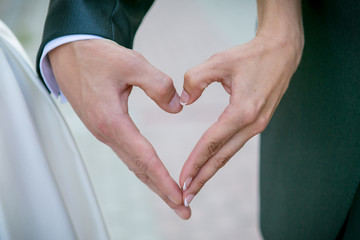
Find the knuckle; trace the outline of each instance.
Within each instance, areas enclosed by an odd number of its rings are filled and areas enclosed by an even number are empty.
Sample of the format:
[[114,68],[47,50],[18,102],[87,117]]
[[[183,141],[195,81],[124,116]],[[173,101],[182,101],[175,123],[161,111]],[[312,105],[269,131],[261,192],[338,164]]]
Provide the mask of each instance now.
[[[149,174],[151,174],[155,171],[153,170],[159,169],[159,165],[158,167],[159,162],[156,160],[158,159],[156,155],[152,154],[149,154],[150,157],[144,158],[144,156],[142,155],[138,155],[134,157],[134,163],[138,170],[139,170],[144,173]],[[142,152],[147,152],[145,151],[144,151]]]
[[196,78],[197,80],[196,76],[195,71],[196,70],[192,69],[190,70],[189,70],[185,73],[184,78],[186,84],[189,89],[193,89],[197,88],[198,82],[197,84]]
[[134,162],[136,166],[137,166],[139,170],[145,173],[148,171],[148,164],[141,159],[136,159]]
[[187,71],[186,71],[184,75],[184,78],[186,82],[191,81],[192,78],[193,80],[193,70],[191,69]]
[[208,150],[208,155],[211,156],[212,156],[221,148],[222,144],[220,142],[212,141],[208,144],[207,148]]
[[257,110],[253,107],[250,107],[246,108],[246,109],[242,111],[242,119],[245,124],[250,124],[255,122],[258,116],[258,114]]
[[196,173],[200,170],[203,164],[197,162],[193,164],[193,168]]
[[111,139],[114,129],[113,127],[115,127],[117,123],[116,121],[109,121],[111,120],[104,118],[106,117],[98,116],[94,116],[89,119],[91,125],[89,129],[98,140],[106,144],[107,144],[109,139]]
[[196,68],[190,70],[186,73],[184,78],[185,82],[186,88],[187,89],[191,91],[204,91],[205,89],[211,82],[206,76],[206,75],[203,70],[200,70]]
[[242,121],[246,124],[250,124],[255,123],[258,119],[260,115],[265,104],[265,102],[261,100],[261,101],[246,103],[240,112]]
[[103,135],[101,131],[93,131],[93,134],[97,140],[105,144],[107,144],[107,137],[104,135]]
[[217,169],[219,169],[225,166],[225,164],[229,161],[230,157],[231,156],[225,155],[223,156],[221,156],[215,159],[215,163],[214,161],[215,167]]
[[94,121],[94,123],[96,131],[96,135],[98,135],[103,136],[108,134],[109,130],[109,129],[108,125],[106,121],[102,119],[98,119]]
[[170,90],[172,89],[173,85],[172,79],[168,76],[166,76],[162,78],[162,79],[159,83],[158,87],[156,88],[156,92],[157,96],[161,98],[166,96],[168,95]]
[[257,134],[263,132],[266,128],[269,122],[270,118],[268,115],[261,115],[257,120],[255,124],[255,134]]
[[201,179],[197,181],[197,189],[200,189],[204,187],[207,181],[207,179]]
[[236,103],[229,105],[225,112],[222,114],[233,124],[237,125],[239,127],[243,127],[241,126],[252,124],[257,122],[262,113],[266,103],[267,102],[263,99],[252,101],[254,100],[240,101],[240,103]]
[[134,173],[138,179],[142,181],[143,183],[147,185],[151,183],[151,179],[146,174],[142,172],[134,172]]

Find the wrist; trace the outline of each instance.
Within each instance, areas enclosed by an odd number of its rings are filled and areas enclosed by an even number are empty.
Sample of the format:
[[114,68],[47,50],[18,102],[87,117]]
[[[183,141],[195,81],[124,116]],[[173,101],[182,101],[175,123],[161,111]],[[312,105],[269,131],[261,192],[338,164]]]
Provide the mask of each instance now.
[[263,44],[264,48],[270,51],[279,51],[284,52],[284,54],[288,56],[290,60],[292,60],[296,69],[300,62],[304,46],[304,37],[302,25],[294,27],[273,26],[270,28],[263,28],[258,30],[256,34],[255,41],[259,41]]
[[283,49],[293,54],[298,65],[300,61],[305,42],[302,21],[301,4],[300,0],[286,0],[272,1],[258,0],[258,29],[256,35],[256,39],[260,39],[266,47],[274,49]]

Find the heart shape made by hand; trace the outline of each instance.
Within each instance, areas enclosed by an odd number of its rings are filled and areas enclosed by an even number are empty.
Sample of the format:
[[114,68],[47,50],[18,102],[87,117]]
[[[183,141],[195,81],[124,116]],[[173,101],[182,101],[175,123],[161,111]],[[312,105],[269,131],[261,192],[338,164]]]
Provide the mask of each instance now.
[[[259,33],[252,41],[216,54],[203,63],[186,72],[181,97],[177,94],[171,78],[150,64],[140,53],[120,46],[110,40],[96,39],[74,42],[60,46],[50,52],[49,57],[59,87],[85,125],[95,137],[112,148],[134,174],[164,200],[181,218],[188,219],[191,214],[189,206],[191,201],[209,179],[252,137],[265,129],[288,85],[291,77],[299,63],[303,45],[297,41],[284,42]],[[229,103],[218,119],[202,136],[195,146],[185,163],[180,174],[180,187],[169,174],[150,142],[141,134],[128,114],[128,99],[134,85],[139,87],[166,112],[177,113],[181,111],[184,105],[189,105],[195,102],[212,82],[220,82],[230,97]]]

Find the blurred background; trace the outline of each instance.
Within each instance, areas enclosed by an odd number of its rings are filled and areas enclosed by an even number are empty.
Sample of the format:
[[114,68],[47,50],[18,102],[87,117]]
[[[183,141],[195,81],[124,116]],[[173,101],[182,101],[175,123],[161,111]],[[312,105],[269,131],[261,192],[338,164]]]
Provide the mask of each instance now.
[[[259,215],[258,171],[259,153],[259,136],[254,137],[207,184],[191,204],[193,214],[191,220],[185,221],[180,219],[153,193],[137,179],[109,148],[96,140],[86,129],[68,104],[61,104],[56,100],[58,106],[72,131],[88,170],[112,240],[125,239],[138,240],[189,239],[204,240],[233,239],[261,239],[258,223]],[[157,0],[145,18],[135,38],[134,49],[140,52],[154,65],[172,77],[176,88],[181,93],[184,73],[189,69],[203,62],[215,53],[248,41],[254,37],[256,22],[256,0],[181,0]],[[163,112],[140,90],[135,88],[130,98],[129,106],[130,114],[141,131],[154,146],[173,178],[177,181],[183,164],[195,144],[202,134],[218,117],[228,103],[229,97],[219,84],[214,84],[207,88],[202,97],[191,106],[186,107],[180,114],[172,115]],[[41,40],[43,26],[47,12],[48,0],[0,0],[0,19],[10,27],[22,43],[34,63],[37,50]]]

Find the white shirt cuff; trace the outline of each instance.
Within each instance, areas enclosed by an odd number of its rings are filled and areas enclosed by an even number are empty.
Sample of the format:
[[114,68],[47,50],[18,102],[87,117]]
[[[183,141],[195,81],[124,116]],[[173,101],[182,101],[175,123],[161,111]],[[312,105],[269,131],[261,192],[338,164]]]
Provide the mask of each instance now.
[[40,72],[43,78],[46,85],[50,91],[56,98],[60,96],[61,102],[63,103],[68,102],[66,98],[62,93],[60,88],[56,80],[49,60],[48,53],[55,48],[67,43],[82,40],[97,39],[101,39],[102,37],[94,35],[84,34],[76,34],[74,35],[69,35],[60,37],[53,40],[47,43],[44,48],[39,62],[40,68]]

